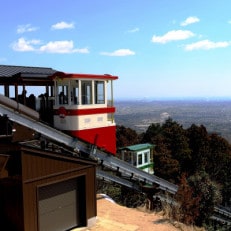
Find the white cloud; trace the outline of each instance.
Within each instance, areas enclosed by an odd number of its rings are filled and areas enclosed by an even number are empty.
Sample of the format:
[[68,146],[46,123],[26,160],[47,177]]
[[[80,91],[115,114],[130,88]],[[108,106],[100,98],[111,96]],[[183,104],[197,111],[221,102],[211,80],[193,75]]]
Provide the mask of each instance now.
[[58,53],[62,54],[67,53],[80,53],[84,54],[89,53],[89,52],[88,48],[80,48],[78,49],[74,48],[74,44],[72,40],[68,41],[67,40],[59,41],[51,41],[44,45],[41,45],[41,41],[39,40],[26,40],[26,39],[22,37],[23,38],[19,38],[16,42],[12,43],[11,47],[12,47],[13,50],[21,52],[27,52],[31,51],[35,52],[52,53]]
[[228,23],[231,24],[231,20],[229,20]]
[[209,40],[204,40],[194,43],[189,44],[184,47],[186,51],[199,50],[208,50],[218,48],[223,48],[227,47],[231,45],[231,42],[223,41],[225,42],[213,42]]
[[139,31],[139,28],[135,27],[137,28],[134,28],[130,30],[126,31],[129,33],[134,33]]
[[20,38],[15,42],[11,45],[13,50],[22,52],[31,51],[35,51],[34,45],[36,45],[41,43],[40,40],[26,40],[26,39],[22,37]]
[[59,22],[53,25],[52,25],[51,29],[56,30],[69,29],[73,29],[74,27],[74,23],[69,23],[62,21],[63,22]]
[[84,48],[79,48],[74,50],[74,52],[79,53],[85,54],[89,53],[89,49],[86,47]]
[[109,56],[124,56],[135,55],[135,52],[130,50],[131,49],[119,49],[113,52],[103,52],[99,53],[102,55]]
[[160,43],[164,44],[168,42],[182,40],[184,40],[194,36],[194,33],[190,32],[192,31],[186,30],[173,30],[168,32],[162,36],[158,36],[154,35],[152,38],[152,42],[155,43]]
[[32,27],[31,24],[28,24],[24,25],[19,25],[17,28],[17,33],[20,34],[27,32],[30,32],[38,30],[38,28],[36,27]]
[[189,17],[184,21],[181,23],[181,26],[187,26],[187,25],[199,22],[201,20],[197,17],[194,16],[192,17],[193,16]]
[[47,44],[40,47],[39,50],[40,52],[53,53],[85,53],[89,53],[89,52],[88,48],[76,49],[74,48],[74,44],[72,40],[68,41],[66,40],[62,40],[64,41],[51,41],[47,43]]

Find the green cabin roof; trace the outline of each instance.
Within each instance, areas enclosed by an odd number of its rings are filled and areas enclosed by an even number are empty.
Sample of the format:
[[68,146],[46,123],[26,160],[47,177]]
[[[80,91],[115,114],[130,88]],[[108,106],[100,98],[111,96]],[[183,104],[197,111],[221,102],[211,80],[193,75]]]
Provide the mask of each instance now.
[[145,143],[143,144],[139,144],[128,146],[121,148],[119,149],[122,150],[137,151],[135,152],[140,151],[146,149],[150,149],[154,147],[155,145],[149,143]]

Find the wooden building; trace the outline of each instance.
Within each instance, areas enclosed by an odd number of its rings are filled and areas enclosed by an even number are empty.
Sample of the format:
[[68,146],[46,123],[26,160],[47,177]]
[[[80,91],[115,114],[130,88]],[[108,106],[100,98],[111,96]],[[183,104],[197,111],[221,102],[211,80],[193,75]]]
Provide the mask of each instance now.
[[77,227],[86,226],[91,226],[95,221],[97,213],[96,206],[96,161],[91,159],[76,157],[72,156],[57,146],[50,149],[41,149],[39,141],[32,141],[21,143],[12,142],[12,136],[0,134],[0,138],[0,227],[6,227],[5,230],[24,231],[56,231],[71,230]]

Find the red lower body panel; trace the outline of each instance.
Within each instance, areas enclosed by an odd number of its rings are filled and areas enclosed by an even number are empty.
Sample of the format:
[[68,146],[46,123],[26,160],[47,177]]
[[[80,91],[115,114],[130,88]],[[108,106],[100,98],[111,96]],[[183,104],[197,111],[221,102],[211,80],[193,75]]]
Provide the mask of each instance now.
[[73,136],[90,143],[93,144],[94,144],[98,147],[103,149],[108,152],[115,155],[116,153],[116,126],[111,126],[107,127],[103,127],[99,128],[82,130],[76,131],[69,131],[67,132]]

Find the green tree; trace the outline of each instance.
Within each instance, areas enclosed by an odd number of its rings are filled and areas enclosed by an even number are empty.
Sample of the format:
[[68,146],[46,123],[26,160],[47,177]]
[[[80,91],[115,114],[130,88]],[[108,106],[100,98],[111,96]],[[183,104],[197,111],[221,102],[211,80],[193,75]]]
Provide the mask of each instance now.
[[193,193],[193,189],[188,183],[188,181],[186,177],[186,174],[184,173],[181,178],[180,183],[180,185],[177,193],[175,197],[177,203],[175,207],[176,208],[173,212],[173,217],[184,223],[189,225],[194,224],[200,215],[199,208],[200,210],[200,206],[201,196],[199,195],[195,195],[194,191]]
[[192,188],[195,197],[200,196],[201,198],[199,208],[199,215],[197,218],[195,223],[200,226],[204,223],[208,222],[208,221],[210,217],[213,213],[214,209],[215,206],[220,204],[222,200],[222,196],[221,195],[219,186],[213,181],[210,178],[208,174],[204,171],[200,171],[198,172],[197,172],[188,179],[189,184]]
[[123,147],[131,145],[137,144],[141,141],[139,141],[139,137],[135,130],[122,126],[118,126],[117,124],[116,131],[116,142],[117,148]]
[[163,126],[159,124],[151,124],[143,135],[142,143],[143,142],[148,142],[154,144],[155,144],[154,157],[154,164],[155,168],[154,170],[156,175],[170,181],[175,183],[177,178],[179,177],[180,167],[178,160],[172,158],[172,154],[169,143],[168,143],[166,138],[164,134]]
[[226,203],[231,201],[231,167],[230,169],[231,163],[231,147],[229,143],[225,139],[221,137],[216,134],[212,134],[211,136],[210,134],[210,155],[208,158],[208,163],[206,167],[206,172],[210,175],[211,179],[215,181],[221,185],[222,189],[223,204],[227,204]]
[[209,154],[210,150],[209,145],[209,137],[206,129],[203,125],[199,126],[194,125],[193,123],[190,128],[187,129],[187,135],[189,139],[189,147],[191,150],[191,163],[190,168],[187,170],[190,171],[190,174],[194,174],[196,172],[204,169],[207,163],[207,158]]
[[166,120],[162,127],[163,131],[163,135],[165,138],[165,142],[168,148],[171,152],[171,154],[172,158],[178,161],[180,166],[180,174],[186,171],[191,163],[191,151],[189,147],[188,138],[186,135],[186,132],[181,125],[174,121],[170,118],[171,119]]
[[159,145],[154,155],[154,163],[155,169],[154,167],[155,175],[156,175],[171,182],[176,183],[176,179],[178,179],[179,173],[179,162],[171,157],[171,152],[163,145],[161,146]]
[[216,134],[212,134],[209,139],[210,149],[210,150],[206,167],[206,172],[210,175],[211,179],[215,180],[221,183],[227,178],[229,174],[231,154],[231,147],[229,143],[223,138],[219,136]]
[[144,134],[142,134],[142,142],[145,143],[149,143],[156,144],[157,140],[162,136],[163,130],[162,126],[158,123],[154,124],[152,124],[149,126]]

